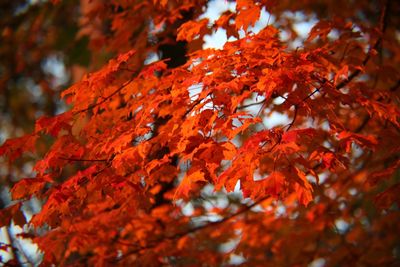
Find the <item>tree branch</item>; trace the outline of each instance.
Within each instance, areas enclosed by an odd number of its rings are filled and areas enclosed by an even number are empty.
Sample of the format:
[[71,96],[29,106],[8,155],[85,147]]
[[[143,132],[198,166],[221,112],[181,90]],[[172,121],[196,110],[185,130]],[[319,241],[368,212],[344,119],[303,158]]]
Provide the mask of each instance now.
[[[196,227],[189,229],[186,231],[174,234],[170,236],[166,236],[155,241],[145,246],[142,246],[127,252],[119,258],[110,259],[110,262],[115,262],[119,261],[128,256],[139,253],[139,252],[156,247],[162,242],[168,240],[172,240],[179,239],[192,233],[214,226],[222,224],[250,210],[257,205],[258,205],[268,198],[270,196],[266,196],[250,205],[246,206],[238,211],[218,221],[214,222],[210,222],[206,224]],[[129,245],[122,241],[117,242],[127,246]]]
[[109,160],[105,159],[85,159],[73,158],[57,157],[60,159],[70,161],[74,161],[89,162],[106,162]]
[[[387,0],[383,6],[380,14],[379,25],[380,31],[380,35],[379,37],[373,46],[368,50],[367,54],[362,63],[362,66],[366,66],[371,56],[372,51],[377,49],[381,44],[384,32],[385,32],[387,26],[388,10],[390,2],[391,1]],[[338,84],[336,85],[336,89],[339,90],[346,86],[348,84],[356,77],[362,72],[359,68],[352,73],[348,76],[348,78],[342,81]]]
[[240,110],[241,109],[242,109],[257,105],[264,104],[266,100],[266,99],[263,100],[258,102],[252,103],[245,105],[243,105],[239,107],[236,108]]
[[97,106],[98,106],[104,103],[115,95],[123,89],[128,85],[136,78],[137,74],[136,72],[130,79],[121,85],[116,90],[106,97],[102,97],[102,100],[93,104],[88,106],[88,107],[74,112],[74,115],[77,115],[76,114],[90,110]]
[[205,100],[206,98],[212,94],[211,92],[207,94],[206,97],[202,98],[199,97],[198,99],[194,101],[191,107],[186,111],[182,117],[183,118],[185,118],[197,105],[201,103],[201,101]]
[[294,115],[292,120],[288,125],[288,129],[287,127],[286,132],[290,131],[289,130],[293,125],[294,124],[297,117],[298,110],[298,106],[296,105],[294,105]]

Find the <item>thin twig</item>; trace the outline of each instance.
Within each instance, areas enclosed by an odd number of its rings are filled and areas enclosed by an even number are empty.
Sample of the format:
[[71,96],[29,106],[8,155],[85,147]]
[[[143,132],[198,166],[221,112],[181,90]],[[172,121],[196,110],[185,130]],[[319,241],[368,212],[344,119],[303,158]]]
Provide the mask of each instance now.
[[294,105],[294,115],[292,120],[291,123],[288,124],[288,129],[287,127],[286,132],[290,131],[289,130],[294,124],[297,117],[298,110],[298,106],[296,105]]
[[362,131],[362,130],[367,124],[371,118],[368,114],[363,120],[361,124],[354,130],[354,133],[358,133]]
[[185,118],[197,105],[201,103],[201,101],[205,100],[207,97],[211,95],[211,92],[207,94],[206,97],[202,98],[198,98],[197,100],[193,102],[192,106],[183,114],[182,118]]
[[115,95],[123,89],[128,85],[136,78],[136,74],[132,76],[133,77],[121,85],[116,90],[106,97],[102,97],[102,100],[93,104],[88,106],[88,107],[74,112],[74,115],[77,115],[76,114],[90,110],[104,103]]
[[241,109],[242,109],[257,105],[264,104],[266,100],[265,98],[264,100],[257,102],[252,103],[245,105],[243,105],[239,107],[236,108],[240,110]]
[[[303,102],[310,98],[315,94],[320,91],[321,88],[316,88],[315,90],[304,98],[303,98],[301,102]],[[297,106],[299,104],[298,102]]]

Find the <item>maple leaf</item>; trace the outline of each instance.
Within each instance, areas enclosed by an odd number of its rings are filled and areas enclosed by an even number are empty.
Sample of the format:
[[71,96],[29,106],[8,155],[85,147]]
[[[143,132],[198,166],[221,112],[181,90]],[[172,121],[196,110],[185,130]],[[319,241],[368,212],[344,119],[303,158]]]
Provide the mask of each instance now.
[[306,136],[307,136],[311,138],[316,135],[316,133],[315,129],[311,128],[306,128],[308,129],[300,129],[292,130],[285,132],[282,136],[282,142],[288,143],[297,141],[301,138],[303,138]]
[[[89,97],[92,101],[98,96],[101,91],[100,88],[110,84],[115,80],[115,76],[119,71],[122,67],[126,65],[127,61],[131,59],[135,55],[136,51],[135,50],[131,50],[127,52],[120,54],[114,59],[110,60],[107,66],[94,73],[89,74],[84,77],[80,82],[75,84],[68,89],[62,92],[61,97],[65,98],[68,103],[74,102],[75,104],[79,104],[79,106],[75,105],[74,107],[74,111],[78,111],[85,110],[91,103],[87,101]],[[98,85],[102,85],[99,88]]]
[[24,215],[22,211],[21,210],[22,203],[19,203],[12,205],[4,209],[0,210],[0,225],[1,227],[10,225],[11,221],[11,219],[14,223],[14,224],[19,226],[22,227],[26,224],[26,220]]
[[307,41],[311,41],[317,37],[319,36],[320,38],[325,39],[326,39],[328,35],[331,31],[333,27],[331,22],[326,20],[321,20],[315,24],[311,30],[307,39]]
[[[261,10],[259,6],[255,5],[249,5],[247,4],[242,6],[239,10],[239,12],[237,16],[236,15],[235,24],[237,29],[240,30],[242,27],[244,31],[247,31],[248,27],[256,25],[255,24],[259,18]],[[237,8],[238,8],[241,6],[239,4]]]
[[285,187],[285,177],[282,173],[278,171],[274,171],[267,177],[263,183],[263,186],[265,186],[265,193],[275,197],[277,197],[284,193]]
[[177,40],[183,41],[187,41],[189,42],[196,38],[197,38],[198,35],[202,36],[205,32],[207,29],[208,19],[205,18],[195,22],[194,21],[190,21],[183,24],[181,26],[178,30]]
[[36,134],[30,134],[21,137],[12,139],[8,139],[5,143],[0,146],[0,156],[4,155],[8,157],[11,162],[18,158],[25,152],[32,151],[32,153],[35,149],[35,144],[38,137]]
[[29,197],[43,189],[46,183],[44,180],[35,178],[26,178],[21,180],[16,184],[15,184],[11,190],[12,198],[15,199],[23,199]]
[[204,174],[201,170],[198,170],[194,172],[184,176],[183,180],[181,182],[175,192],[174,199],[182,197],[188,197],[193,184],[197,182],[202,182],[206,181]]
[[[0,98],[1,136],[21,136],[4,142],[0,148],[1,197],[0,224],[9,234],[10,244],[0,244],[0,249],[14,258],[5,265],[25,265],[25,257],[11,245],[18,244],[13,227],[17,224],[24,231],[18,236],[32,239],[44,256],[30,265],[107,266],[224,266],[232,263],[232,256],[242,255],[245,266],[275,266],[320,265],[321,261],[335,265],[391,266],[397,261],[398,237],[390,233],[399,232],[399,185],[398,181],[400,116],[398,105],[399,69],[399,53],[394,1],[352,1],[346,9],[331,1],[305,1],[243,0],[222,2],[198,0],[172,1],[56,1],[57,5],[28,5],[15,14],[15,5],[5,5],[0,20],[2,27],[0,69],[2,74]],[[218,49],[203,49],[202,45],[212,30],[218,35],[226,33],[227,42]],[[301,33],[299,25],[316,21],[307,37]],[[65,106],[57,100],[59,88],[69,87],[60,94],[70,106]],[[60,86],[59,69],[63,77],[72,77]],[[258,23],[261,13],[266,11],[269,18]],[[235,240],[234,249],[219,249]],[[214,6],[222,4],[221,14],[212,10]],[[30,207],[34,207],[34,216],[30,219]],[[350,242],[357,251],[348,251]],[[34,133],[25,135],[33,126]]]
[[347,152],[351,152],[351,146],[352,142],[354,142],[364,147],[368,147],[373,148],[378,144],[378,142],[374,136],[367,136],[359,134],[343,131],[338,135],[339,140],[344,144]]
[[349,69],[347,65],[343,66],[336,74],[334,80],[334,85],[336,86],[338,84],[338,80],[341,79],[347,79],[349,74]]
[[53,137],[57,137],[57,136],[61,130],[71,131],[72,128],[70,124],[70,120],[72,119],[72,113],[70,112],[66,112],[59,115],[50,118],[48,117],[42,117],[37,120],[35,127],[35,131],[40,132],[38,131],[42,131],[53,136]]

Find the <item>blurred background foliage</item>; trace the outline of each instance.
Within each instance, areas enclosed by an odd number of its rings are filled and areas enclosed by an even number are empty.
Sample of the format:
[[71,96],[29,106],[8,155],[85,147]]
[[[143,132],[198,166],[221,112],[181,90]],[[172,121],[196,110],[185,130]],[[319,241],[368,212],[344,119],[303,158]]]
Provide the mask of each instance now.
[[[0,4],[0,31],[1,35],[0,56],[0,118],[1,124],[0,143],[3,143],[6,139],[21,136],[34,130],[34,121],[42,116],[53,116],[65,110],[66,106],[60,99],[59,95],[62,90],[81,77],[89,67],[91,54],[88,49],[88,37],[77,37],[79,26],[79,1],[73,0],[60,3],[55,5],[47,1],[25,1],[21,0],[11,1],[3,0]],[[1,185],[7,185],[24,175],[24,170],[29,171],[29,157],[24,160],[20,160],[11,166],[2,161],[1,166]]]

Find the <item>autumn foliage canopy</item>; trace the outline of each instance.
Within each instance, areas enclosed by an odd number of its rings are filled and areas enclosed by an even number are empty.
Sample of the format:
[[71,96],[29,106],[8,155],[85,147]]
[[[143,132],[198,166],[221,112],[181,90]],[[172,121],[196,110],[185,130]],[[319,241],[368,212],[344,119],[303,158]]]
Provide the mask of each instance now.
[[[86,74],[60,93],[68,108],[38,118],[32,131],[4,142],[0,148],[2,174],[12,180],[2,182],[13,200],[0,211],[0,226],[19,225],[25,230],[20,236],[37,244],[43,266],[211,266],[398,266],[400,262],[400,173],[400,111],[399,107],[400,65],[400,4],[396,1],[343,1],[339,0],[309,1],[241,0],[235,1],[177,0],[140,1],[136,0],[82,0],[39,3],[35,8],[49,13],[64,10],[66,20],[74,20],[68,13],[75,9],[76,29],[70,40],[84,39],[89,58],[84,70]],[[58,16],[47,18],[37,11],[30,34],[32,44],[25,47],[26,51],[54,51],[51,45],[42,50],[33,44],[40,38],[51,44],[43,28]],[[226,33],[227,41],[220,49],[204,48],[204,40],[217,31]],[[8,265],[19,264],[18,249],[2,241],[0,249],[15,252]],[[23,206],[34,200],[42,207],[31,216],[25,214]],[[11,27],[2,29],[4,38],[14,38],[19,33]],[[203,14],[218,2],[222,10],[215,10],[212,17]],[[62,26],[54,27],[53,38],[62,34]],[[301,35],[300,23],[311,28]],[[22,62],[17,71],[22,72],[29,65]],[[25,163],[34,167],[29,171],[21,167]],[[62,46],[66,58],[72,51]]]

